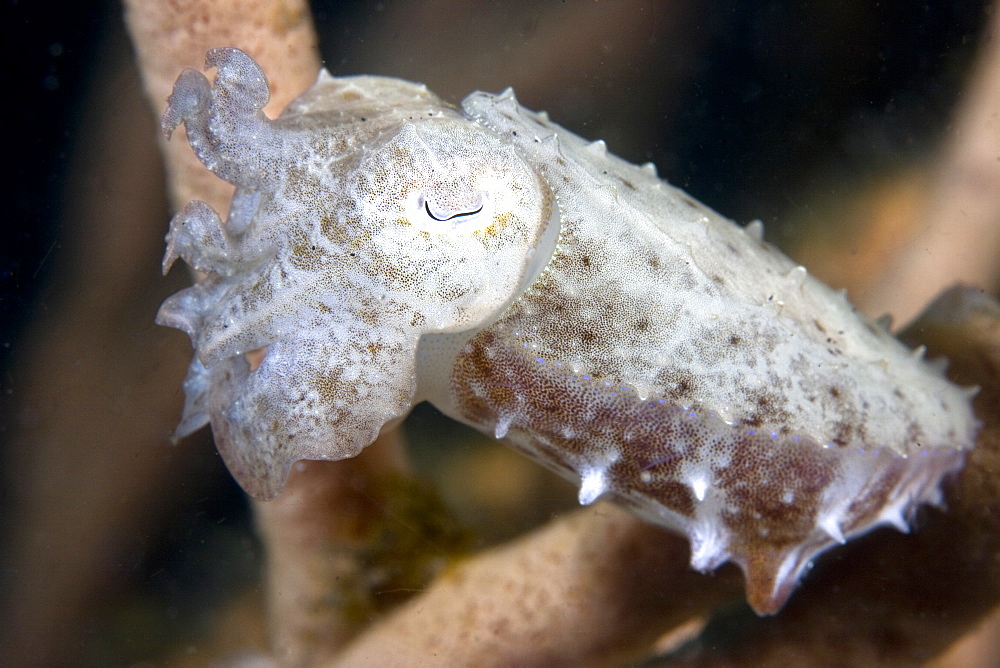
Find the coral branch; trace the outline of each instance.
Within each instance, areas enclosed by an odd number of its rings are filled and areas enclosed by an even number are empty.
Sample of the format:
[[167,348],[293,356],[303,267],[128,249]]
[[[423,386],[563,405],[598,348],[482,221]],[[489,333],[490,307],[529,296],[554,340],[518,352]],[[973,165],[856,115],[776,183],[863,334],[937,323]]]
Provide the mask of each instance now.
[[740,596],[740,580],[736,570],[728,567],[710,579],[689,569],[687,541],[645,523],[617,506],[601,503],[589,509],[578,511],[514,542],[482,554],[445,572],[430,588],[367,633],[338,658],[337,665],[516,665],[561,665],[600,664],[637,658],[662,634]]
[[359,629],[374,607],[368,591],[369,576],[359,555],[370,538],[370,527],[378,522],[386,488],[375,483],[379,478],[396,473],[405,468],[404,444],[398,430],[383,436],[359,456],[342,462],[304,461],[293,467],[285,493],[272,502],[256,502],[254,506],[258,527],[267,552],[267,594],[273,650],[281,660],[292,665],[310,665],[340,649]]

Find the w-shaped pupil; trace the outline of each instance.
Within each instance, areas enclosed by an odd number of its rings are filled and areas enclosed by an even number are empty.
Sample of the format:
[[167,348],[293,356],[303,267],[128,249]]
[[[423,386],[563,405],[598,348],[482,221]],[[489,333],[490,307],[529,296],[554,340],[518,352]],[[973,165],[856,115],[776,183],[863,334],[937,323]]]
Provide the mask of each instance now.
[[434,214],[430,208],[429,202],[425,201],[425,210],[428,216],[437,221],[446,221],[461,217],[470,216],[478,213],[483,209],[482,205],[478,208],[472,211],[460,212],[444,217],[440,217]]

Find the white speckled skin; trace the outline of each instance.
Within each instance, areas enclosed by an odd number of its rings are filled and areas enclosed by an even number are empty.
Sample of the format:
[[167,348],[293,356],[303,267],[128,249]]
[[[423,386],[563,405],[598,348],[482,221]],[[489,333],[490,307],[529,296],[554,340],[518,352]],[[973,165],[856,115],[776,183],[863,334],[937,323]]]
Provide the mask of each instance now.
[[[518,105],[512,94],[473,93],[455,110],[417,84],[377,77],[321,78],[276,121],[262,116],[268,85],[256,63],[237,49],[215,49],[207,65],[219,68],[214,87],[192,69],[180,75],[162,124],[168,133],[184,121],[193,146],[209,169],[239,187],[225,225],[208,206],[194,201],[172,221],[164,268],[180,257],[209,277],[165,302],[157,321],[189,332],[197,350],[185,388],[189,399],[178,436],[211,422],[220,451],[240,484],[260,499],[277,495],[294,460],[350,458],[424,398],[451,416],[494,435],[581,484],[582,504],[608,493],[649,519],[689,535],[694,567],[706,571],[729,559],[745,570],[750,602],[762,614],[778,610],[815,554],[886,522],[904,529],[917,503],[938,501],[941,476],[958,469],[977,429],[966,392],[948,383],[915,355],[759,237],[759,227],[742,229],[657,178],[652,166],[636,167]],[[265,348],[262,364],[252,371],[244,353]]]

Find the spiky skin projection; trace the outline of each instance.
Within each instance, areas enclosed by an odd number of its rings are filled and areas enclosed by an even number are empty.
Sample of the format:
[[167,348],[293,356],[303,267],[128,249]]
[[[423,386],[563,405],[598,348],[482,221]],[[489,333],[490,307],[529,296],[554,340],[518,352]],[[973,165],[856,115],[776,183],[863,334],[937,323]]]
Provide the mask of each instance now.
[[[333,78],[326,72],[275,121],[262,115],[270,91],[260,66],[238,49],[210,51],[207,66],[219,68],[213,85],[192,69],[180,75],[162,122],[167,135],[182,122],[203,164],[238,188],[226,224],[205,203],[193,202],[171,222],[164,270],[179,257],[208,277],[164,303],[157,322],[187,331],[197,349],[185,386],[188,399],[178,437],[211,422],[220,451],[240,485],[259,499],[278,495],[293,461],[352,457],[423,399],[580,483],[581,504],[606,495],[691,539],[693,567],[705,572],[730,559],[745,571],[749,603],[761,614],[778,611],[816,554],[883,523],[905,530],[917,504],[939,501],[941,477],[958,469],[977,429],[967,395],[836,294],[761,239],[759,224],[741,228],[659,179],[651,165],[635,167],[518,104],[512,92],[471,94],[456,110],[417,84],[378,76]],[[252,369],[245,353],[266,349],[260,366]]]

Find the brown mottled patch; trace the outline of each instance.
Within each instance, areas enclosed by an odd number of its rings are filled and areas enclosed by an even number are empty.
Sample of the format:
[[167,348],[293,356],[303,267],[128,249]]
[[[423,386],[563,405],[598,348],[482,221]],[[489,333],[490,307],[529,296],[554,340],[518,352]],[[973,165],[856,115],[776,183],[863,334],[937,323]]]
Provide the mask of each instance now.
[[377,308],[365,308],[358,310],[357,315],[358,319],[368,325],[374,326],[379,322],[382,316],[381,310]]
[[353,234],[349,230],[358,230],[361,226],[361,218],[357,216],[347,216],[344,220],[343,224],[339,223],[335,214],[325,214],[320,217],[320,232],[325,237],[334,245],[340,247],[346,247],[351,243]]
[[755,390],[747,392],[754,406],[753,413],[742,420],[745,424],[756,426],[781,424],[787,421],[789,416],[786,409],[782,408],[783,404],[779,396],[768,390]]
[[[342,382],[342,369],[334,367],[323,371],[315,371],[310,379],[308,385],[315,390],[323,403],[329,405],[344,397],[346,388]],[[329,418],[335,418],[332,414]]]
[[729,500],[740,510],[728,516],[726,522],[735,537],[734,543],[751,553],[776,548],[786,548],[800,542],[812,532],[823,493],[838,473],[835,458],[814,443],[777,439],[758,433],[745,433],[740,442],[733,450],[734,455],[728,467],[716,472],[718,486],[727,492]]
[[366,347],[373,360],[376,360],[379,356],[382,353],[386,350],[386,346],[380,343],[376,342],[367,342]]
[[[651,497],[656,498],[659,503],[682,516],[688,518],[694,518],[697,506],[697,501],[688,485],[658,477],[646,484],[647,494]],[[636,509],[641,513],[648,512],[648,508],[636,499],[629,497],[623,497],[623,501],[626,506]]]
[[697,386],[694,379],[694,375],[688,372],[677,370],[671,374],[674,382],[668,393],[669,397],[679,400],[688,400]]
[[833,435],[830,440],[831,443],[839,448],[843,448],[847,446],[852,442],[853,438],[854,429],[851,424],[845,421],[840,421],[834,424]]
[[290,248],[291,252],[289,257],[291,262],[296,268],[309,271],[315,271],[322,267],[323,263],[323,252],[315,245],[305,241],[302,241],[291,244]]
[[463,416],[488,431],[500,420],[515,418],[508,434],[515,446],[525,440],[535,443],[526,453],[549,467],[568,474],[574,471],[572,462],[607,456],[598,454],[595,444],[610,437],[617,439],[616,450],[622,455],[606,472],[611,489],[630,490],[627,499],[640,492],[680,516],[692,517],[697,503],[689,487],[678,479],[680,462],[697,448],[697,429],[684,424],[691,420],[678,404],[639,400],[633,392],[617,385],[608,386],[595,375],[577,376],[563,367],[540,363],[509,348],[489,329],[477,334],[459,357],[453,372],[453,386]]
[[445,286],[440,290],[436,294],[442,303],[455,302],[470,292],[470,287],[452,283]]
[[319,200],[324,189],[322,183],[318,177],[306,169],[301,167],[289,166],[285,172],[283,194],[290,199],[308,204],[312,207]]

